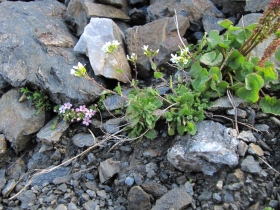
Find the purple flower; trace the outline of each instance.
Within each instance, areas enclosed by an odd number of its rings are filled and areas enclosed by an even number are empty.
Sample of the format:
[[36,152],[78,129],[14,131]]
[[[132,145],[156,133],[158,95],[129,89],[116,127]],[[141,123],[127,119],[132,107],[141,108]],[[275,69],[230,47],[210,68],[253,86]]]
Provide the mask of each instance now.
[[78,112],[81,110],[78,108],[77,107],[75,111]]
[[87,126],[89,125],[90,122],[91,124],[91,120],[87,117],[86,117],[84,118],[83,119],[83,124]]
[[91,109],[87,110],[88,111],[84,114],[86,114],[86,117],[90,118],[95,115],[96,111],[95,111]]
[[65,109],[70,109],[72,106],[72,104],[68,102],[64,104]]
[[80,105],[79,110],[82,112],[86,112],[87,109],[85,105],[81,106]]
[[65,113],[66,108],[65,107],[63,104],[59,109],[60,114],[61,113]]

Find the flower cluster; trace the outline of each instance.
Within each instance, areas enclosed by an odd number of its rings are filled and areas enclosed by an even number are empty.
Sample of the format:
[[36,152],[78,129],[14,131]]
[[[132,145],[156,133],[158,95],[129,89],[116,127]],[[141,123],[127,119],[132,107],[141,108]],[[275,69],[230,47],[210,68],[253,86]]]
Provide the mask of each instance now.
[[111,41],[113,42],[107,42],[102,46],[101,51],[102,51],[106,54],[110,54],[114,53],[114,52],[120,44],[121,43],[116,40]]
[[132,63],[136,62],[137,58],[137,54],[133,53],[132,52],[131,56],[127,55],[127,60],[132,62]]
[[68,102],[60,106],[57,106],[54,108],[54,112],[57,112],[65,121],[70,122],[77,122],[82,121],[83,124],[87,126],[91,123],[91,119],[96,113],[97,105],[91,106],[88,108],[84,105],[82,105],[77,108],[72,108],[72,104]]
[[79,61],[77,66],[73,66],[73,69],[71,69],[70,74],[74,74],[72,75],[79,77],[83,77],[87,76],[86,69]]
[[159,49],[155,51],[151,49],[149,51],[148,47],[150,46],[147,45],[145,45],[141,48],[144,50],[144,54],[149,58],[155,57],[158,53],[159,51]]
[[171,58],[170,61],[178,66],[179,70],[180,69],[184,66],[182,65],[187,65],[189,61],[190,57],[188,54],[189,53],[189,49],[186,47],[187,48],[182,48],[180,51],[179,55],[175,54],[171,54]]

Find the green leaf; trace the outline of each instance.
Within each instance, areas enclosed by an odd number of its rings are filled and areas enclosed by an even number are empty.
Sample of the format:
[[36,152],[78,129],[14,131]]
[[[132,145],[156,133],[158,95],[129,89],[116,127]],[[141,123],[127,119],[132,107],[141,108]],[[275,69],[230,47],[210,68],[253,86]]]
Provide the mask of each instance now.
[[154,72],[154,77],[157,79],[159,79],[163,77],[163,74],[160,72]]
[[220,82],[222,79],[222,74],[219,68],[217,67],[211,67],[211,69],[209,71],[209,76],[217,75],[217,82]]
[[115,90],[122,98],[122,93],[120,83],[118,81],[118,85],[115,89]]
[[261,108],[264,113],[269,113],[280,116],[280,102],[279,98],[277,101],[276,97],[265,96],[265,97],[261,99],[259,104]]
[[207,39],[208,43],[210,47],[211,48],[213,49],[214,48],[223,40],[222,36],[219,36],[219,31],[215,30],[211,30],[213,31],[210,31],[209,36]]
[[218,24],[219,25],[226,29],[230,29],[228,28],[233,25],[232,21],[228,20],[230,19],[224,19],[226,20],[221,20],[217,22]]
[[231,40],[225,40],[221,42],[218,44],[221,48],[229,49],[231,47],[229,45],[231,44]]
[[175,135],[175,130],[176,126],[175,122],[170,122],[172,123],[168,124],[168,135],[172,136]]
[[191,67],[190,72],[191,77],[195,79],[198,77],[199,77],[200,73],[201,72],[203,68],[201,67],[199,62],[197,61],[195,62],[194,63]]
[[197,131],[197,128],[195,123],[191,122],[187,122],[187,126],[185,127],[185,131],[186,131],[192,135],[195,135]]
[[254,66],[252,62],[246,62],[244,63],[243,63],[242,67],[237,69],[236,72],[236,74],[235,79],[236,79],[241,82],[244,82],[246,75],[253,73],[253,70]]
[[237,70],[246,60],[246,58],[237,50],[233,50],[233,51],[229,57],[227,63],[228,66],[234,70]]
[[228,30],[230,31],[234,31],[241,30],[241,28],[236,26],[230,25],[232,26],[229,26]]
[[[277,51],[275,53],[275,59],[280,62],[280,46],[279,46]],[[280,33],[280,32],[279,31],[279,33]]]
[[157,66],[152,60],[151,65],[152,68],[155,72],[157,70]]
[[275,69],[274,67],[262,67],[256,66],[257,74],[260,74],[258,75],[262,76],[263,80],[264,80],[264,84],[266,84],[270,81],[274,81],[278,79],[278,73]]
[[181,121],[179,122],[177,122],[177,130],[179,134],[179,135],[183,136],[185,132],[185,127],[182,123]]
[[150,138],[148,139],[153,139],[157,137],[157,134],[155,130],[154,129],[150,129],[145,135],[145,137]]
[[116,71],[120,73],[123,73],[123,70],[119,68],[117,68]]
[[223,61],[223,56],[219,51],[218,54],[214,51],[212,51],[207,53],[206,53],[201,56],[200,58],[200,62],[201,62],[206,65],[211,66],[215,66],[219,64]]

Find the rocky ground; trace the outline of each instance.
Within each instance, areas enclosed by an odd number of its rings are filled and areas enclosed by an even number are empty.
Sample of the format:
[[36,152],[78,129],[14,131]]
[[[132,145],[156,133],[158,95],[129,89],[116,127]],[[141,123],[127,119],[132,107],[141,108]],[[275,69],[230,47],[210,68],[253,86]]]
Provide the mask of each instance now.
[[[99,88],[88,81],[73,77],[69,72],[73,65],[88,59],[84,56],[75,54],[73,50],[90,16],[117,18],[118,27],[130,28],[125,33],[128,51],[139,50],[134,48],[136,44],[149,44],[164,51],[158,58],[159,62],[166,62],[166,56],[177,49],[177,42],[173,35],[174,29],[169,6],[176,3],[179,9],[185,1],[147,1],[143,0],[115,1],[85,1],[71,0],[61,4],[55,1],[39,2],[32,4],[10,4],[0,1],[0,19],[4,21],[0,28],[0,50],[1,54],[0,85],[0,209],[38,209],[73,210],[77,209],[132,210],[167,210],[222,209],[247,210],[280,209],[280,146],[279,117],[263,114],[257,106],[250,106],[234,98],[238,111],[239,133],[231,121],[234,111],[226,96],[218,100],[206,111],[207,120],[198,123],[198,133],[194,136],[189,135],[172,137],[167,135],[167,125],[163,122],[158,122],[156,128],[159,137],[153,140],[129,140],[122,131],[116,133],[125,122],[120,113],[114,118],[106,111],[96,115],[89,127],[76,123],[70,124],[63,121],[58,124],[55,130],[50,129],[56,116],[51,112],[45,112],[35,117],[35,108],[27,101],[19,103],[20,93],[18,88],[27,85],[40,87],[47,91],[53,103],[60,104],[70,101],[79,105],[94,102],[98,98]],[[221,0],[205,1],[187,1],[192,7],[183,8],[183,22],[180,29],[188,42],[195,42],[203,36],[204,30],[208,32],[213,29],[222,30],[216,23],[220,19],[228,18],[237,23],[242,14],[262,11],[269,1],[256,1],[255,5],[248,1],[244,12],[245,4]],[[103,102],[111,112],[124,106],[124,101],[115,96],[110,96]],[[147,77],[150,73],[145,66],[145,61],[140,59],[140,76]],[[146,78],[145,80],[140,79],[140,86],[155,85],[155,80]],[[113,82],[99,77],[97,81],[103,84]],[[254,22],[260,14],[249,14]],[[153,37],[152,31],[155,27],[160,32]],[[90,9],[97,2],[99,10]],[[115,8],[120,8],[121,1],[124,5],[121,12]],[[176,74],[173,69],[165,75],[172,74]],[[167,24],[166,31],[160,31]],[[141,25],[136,30],[133,25]],[[166,89],[162,88],[163,94]]]

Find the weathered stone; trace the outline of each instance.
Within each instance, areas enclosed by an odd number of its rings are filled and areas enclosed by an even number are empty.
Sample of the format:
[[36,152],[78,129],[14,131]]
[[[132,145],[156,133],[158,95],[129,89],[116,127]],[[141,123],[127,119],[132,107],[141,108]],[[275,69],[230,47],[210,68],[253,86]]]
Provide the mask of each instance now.
[[9,180],[8,183],[7,183],[2,191],[3,198],[8,197],[9,195],[15,187],[16,185],[16,181],[14,180]]
[[0,40],[0,74],[4,79],[8,83],[15,87],[20,87],[28,85],[46,90],[51,100],[57,104],[60,104],[71,101],[81,104],[95,101],[99,96],[101,89],[90,81],[84,78],[73,77],[70,73],[71,68],[79,62],[86,63],[84,57],[77,54],[72,50],[77,40],[70,32],[64,21],[65,11],[65,6],[57,1],[53,0],[45,0],[47,1],[17,2],[1,2],[0,15],[1,23],[0,32],[1,36]]
[[[241,109],[237,108],[237,114],[236,112],[237,116],[237,117],[244,118],[248,117],[247,116],[247,112]],[[234,109],[230,109],[226,111],[228,115],[230,115],[234,116],[235,114],[235,110]]]
[[246,159],[243,160],[241,164],[241,169],[244,171],[254,174],[260,174],[260,173],[262,169],[259,165],[259,162],[255,161],[253,157],[254,156],[247,156]]
[[[7,152],[7,144],[5,136],[2,134],[0,134],[0,158],[4,156],[3,155]],[[1,190],[1,186],[0,188]]]
[[222,5],[222,9],[221,10],[224,14],[235,15],[242,12],[243,11],[244,11],[245,2],[239,1],[220,0],[211,0],[215,5],[217,4]]
[[246,0],[245,12],[246,11],[255,12],[265,10],[267,6],[268,6],[271,1],[272,0]]
[[[86,26],[84,31],[77,44],[75,45],[74,50],[80,53],[86,54],[89,58],[92,67],[96,75],[102,75],[108,78],[112,78],[127,83],[129,78],[131,80],[131,70],[127,60],[126,55],[124,49],[123,36],[124,36],[122,32],[119,28],[111,19],[103,18],[91,18],[90,23]],[[102,46],[107,42],[110,42],[114,40],[118,40],[121,44],[116,50],[113,54],[107,54],[101,51]],[[123,74],[115,70],[119,68],[123,70]]]
[[183,209],[185,208],[192,203],[192,196],[187,193],[185,188],[183,187],[181,188],[176,188],[169,191],[159,199],[156,201],[156,205],[151,209],[153,210],[174,209]]
[[147,0],[128,0],[129,4],[134,5],[139,3],[143,4],[147,4]]
[[[106,98],[103,103],[107,110],[112,111],[114,110],[123,108],[126,104],[126,99],[125,99],[118,95],[114,95],[110,96],[106,97]],[[127,97],[129,93],[132,89],[127,89],[122,91],[122,94]]]
[[114,6],[120,8],[122,8],[126,2],[126,0],[99,0],[100,2],[106,4]]
[[77,146],[82,148],[83,147],[88,147],[93,146],[95,142],[95,138],[90,134],[84,133],[79,133],[75,135],[72,138],[73,143]]
[[120,171],[120,163],[119,161],[115,161],[111,158],[100,163],[99,168],[98,166],[99,176],[100,182],[103,183],[110,179],[112,177]]
[[252,132],[250,131],[242,131],[237,137],[237,138],[246,142],[251,142],[256,143],[256,139]]
[[219,25],[218,24],[217,22],[224,19],[225,18],[219,18],[209,15],[203,15],[202,21],[203,27],[205,31],[206,32],[208,33],[213,30],[222,31],[224,28]]
[[36,154],[35,152],[29,160],[27,166],[29,170],[39,169],[43,169],[49,167],[51,163],[50,163],[51,161],[49,157],[49,156],[51,153],[52,152],[40,153],[37,152]]
[[134,25],[144,25],[146,22],[146,15],[144,11],[140,9],[134,8],[133,9],[129,11],[130,23],[132,23]]
[[147,210],[151,209],[150,196],[145,192],[144,192],[142,188],[138,186],[133,186],[135,187],[132,187],[128,194],[129,208],[129,210]]
[[[209,111],[213,111],[222,110],[231,109],[233,107],[227,96],[225,96],[220,98],[216,100],[215,100],[211,106],[207,108]],[[233,96],[233,100],[237,108],[243,101],[243,100],[235,96]]]
[[58,205],[55,209],[56,210],[68,210],[66,206],[63,204]]
[[249,146],[248,152],[253,155],[255,155],[255,154],[259,156],[263,156],[264,155],[264,151],[257,145],[253,143],[250,143]]
[[219,180],[216,185],[216,189],[220,190],[220,192],[223,188],[223,181],[221,180]]
[[3,133],[7,141],[11,142],[12,147],[17,151],[22,151],[26,146],[30,140],[33,134],[37,132],[44,126],[45,120],[45,111],[40,112],[40,114],[36,115],[36,108],[27,101],[20,102],[18,101],[21,95],[20,90],[18,89],[12,89],[4,94],[0,99],[0,114],[1,118],[0,123],[0,133]]
[[240,141],[238,145],[238,152],[239,156],[245,156],[245,152],[246,153],[248,149],[248,145],[243,141]]
[[167,155],[167,159],[178,169],[187,172],[197,171],[201,171],[205,174],[209,175],[213,175],[216,171],[224,165],[229,165],[227,166],[233,167],[238,164],[238,156],[235,151],[235,149],[238,145],[238,141],[234,137],[230,135],[230,129],[227,128],[219,123],[216,123],[212,121],[205,121],[197,123],[197,133],[193,136],[188,134],[182,137],[178,136],[178,140],[169,150]]
[[113,118],[115,119],[111,119],[105,122],[105,124],[103,126],[107,133],[112,134],[119,131],[120,129],[120,125],[126,121],[122,118]]
[[153,182],[148,182],[150,183],[145,183],[141,185],[141,186],[145,192],[148,192],[146,193],[150,194],[156,199],[160,198],[162,196],[168,192],[166,191],[168,191],[166,187],[160,184]]
[[[144,55],[142,47],[145,45],[149,45],[149,49],[155,50],[159,49],[159,52],[155,58],[155,63],[159,66],[165,63],[170,60],[170,53],[175,53],[178,49],[178,45],[181,44],[173,18],[164,18],[160,19],[144,25],[145,26],[136,26],[132,28],[127,29],[126,34],[126,41],[128,49],[128,55],[133,53],[137,54],[138,58],[136,62],[137,66],[138,75],[143,78],[150,76],[153,72],[150,67],[149,59]],[[182,37],[189,26],[188,18],[178,15],[178,27]]]
[[63,134],[64,132],[70,125],[69,123],[63,120],[62,120],[56,125],[54,129],[52,129],[52,127],[57,119],[57,117],[55,117],[44,126],[37,134],[37,138],[44,143],[48,145],[52,145],[60,140],[60,138]]
[[96,203],[94,201],[90,200],[88,201],[87,202],[83,204],[83,207],[87,210],[91,210],[96,209]]
[[18,198],[21,202],[21,206],[19,206],[23,209],[27,209],[29,206],[30,208],[29,204],[35,204],[36,200],[36,196],[35,193],[32,192],[32,190],[28,190],[24,192],[20,194],[19,194]]
[[5,176],[6,170],[4,169],[0,169],[0,190],[1,192],[4,187],[6,183],[6,179]]

